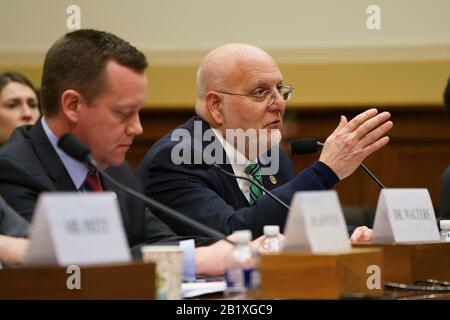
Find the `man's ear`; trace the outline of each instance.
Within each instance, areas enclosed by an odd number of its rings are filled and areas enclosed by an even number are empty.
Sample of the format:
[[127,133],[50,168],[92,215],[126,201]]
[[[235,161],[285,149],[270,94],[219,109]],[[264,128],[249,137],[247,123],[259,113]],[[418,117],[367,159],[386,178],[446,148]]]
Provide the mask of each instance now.
[[212,118],[216,124],[217,126],[221,126],[223,123],[223,100],[221,96],[217,93],[213,91],[209,91],[206,95],[205,102],[206,100],[206,105]]
[[80,108],[85,102],[84,98],[82,97],[80,93],[75,90],[70,89],[63,92],[61,99],[61,110],[64,115],[68,118],[70,122],[74,123],[78,122]]

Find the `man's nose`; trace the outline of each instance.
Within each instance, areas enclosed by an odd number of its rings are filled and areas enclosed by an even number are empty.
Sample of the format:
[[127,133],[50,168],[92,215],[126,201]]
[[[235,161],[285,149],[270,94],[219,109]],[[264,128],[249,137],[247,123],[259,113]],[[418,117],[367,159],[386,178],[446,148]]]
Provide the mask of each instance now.
[[276,90],[274,90],[273,102],[268,106],[268,110],[272,112],[280,112],[284,113],[285,107],[285,101],[280,93]]
[[21,108],[21,119],[24,121],[29,121],[31,120],[33,115],[32,112],[31,107],[25,102],[24,102]]
[[131,122],[127,128],[127,134],[134,136],[142,134],[143,130],[142,126],[140,121],[139,114],[136,114],[135,118],[134,116]]

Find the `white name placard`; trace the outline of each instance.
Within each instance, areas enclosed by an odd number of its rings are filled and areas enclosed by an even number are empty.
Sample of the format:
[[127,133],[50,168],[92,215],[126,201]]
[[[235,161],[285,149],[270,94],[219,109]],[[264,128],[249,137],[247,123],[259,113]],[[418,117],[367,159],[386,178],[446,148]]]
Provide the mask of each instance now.
[[80,193],[74,192],[72,193],[45,193],[40,196],[36,207],[30,233],[30,247],[25,261],[26,265],[59,265],[64,266],[72,264],[81,265],[126,262],[130,261],[131,257],[121,219],[116,193]]
[[397,243],[420,242],[431,242],[440,240],[436,219],[431,199],[427,189],[382,189],[379,196],[374,223],[373,236],[373,243]]
[[327,252],[347,251],[351,249],[345,221],[338,197],[336,191],[312,191],[298,192],[294,194],[287,220],[285,230],[285,240],[283,246],[283,251],[310,251],[314,253]]

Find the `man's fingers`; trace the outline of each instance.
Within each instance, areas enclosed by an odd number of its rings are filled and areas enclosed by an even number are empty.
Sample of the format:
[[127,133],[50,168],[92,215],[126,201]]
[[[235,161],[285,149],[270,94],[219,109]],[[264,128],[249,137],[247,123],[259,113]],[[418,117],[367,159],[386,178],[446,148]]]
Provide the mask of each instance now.
[[331,168],[341,180],[349,176],[365,158],[388,143],[389,139],[386,134],[393,126],[392,122],[388,120],[391,115],[387,112],[378,113],[377,109],[373,108],[358,115],[349,122],[345,117],[341,116],[341,120],[335,131],[326,140],[319,159]]
[[368,242],[372,240],[372,238],[373,230],[365,226],[361,226],[361,227],[356,228],[351,237],[351,239],[350,237],[352,243],[363,242]]
[[363,153],[364,155],[363,160],[374,152],[383,147],[389,142],[389,138],[390,137],[386,136],[379,139],[379,140],[367,146],[363,149]]
[[340,121],[337,128],[334,130],[332,134],[336,133],[338,131],[344,127],[348,122],[346,117],[342,115],[341,114]]
[[364,231],[362,235],[362,240],[366,242],[370,241],[372,240],[373,230],[368,228],[366,228],[368,229]]
[[374,108],[372,108],[358,115],[349,122],[348,123],[346,127],[346,131],[348,132],[352,132],[358,128],[359,127],[365,122],[369,119],[374,117],[378,112],[378,110]]
[[390,118],[390,113],[388,112],[383,112],[367,120],[358,127],[354,132],[355,137],[359,140],[371,131],[376,128],[381,124],[386,121]]
[[393,126],[393,125],[392,121],[387,121],[379,127],[374,130],[370,132],[362,139],[361,140],[362,146],[363,148],[371,144],[379,139],[389,131]]
[[358,240],[361,236],[363,232],[362,228],[360,227],[359,227],[355,229],[351,236],[351,241],[353,242],[357,242]]

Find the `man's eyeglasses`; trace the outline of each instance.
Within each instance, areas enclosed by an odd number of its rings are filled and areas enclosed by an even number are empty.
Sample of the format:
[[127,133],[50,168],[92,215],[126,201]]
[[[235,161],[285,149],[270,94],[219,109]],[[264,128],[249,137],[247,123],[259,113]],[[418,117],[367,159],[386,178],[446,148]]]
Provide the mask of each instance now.
[[292,92],[294,88],[290,85],[281,85],[277,87],[276,91],[273,89],[268,89],[261,92],[257,92],[252,94],[232,93],[223,91],[216,91],[223,94],[242,96],[253,98],[259,102],[266,102],[267,106],[272,105],[276,98],[277,91],[280,94],[284,101],[286,101],[290,99],[292,95]]

